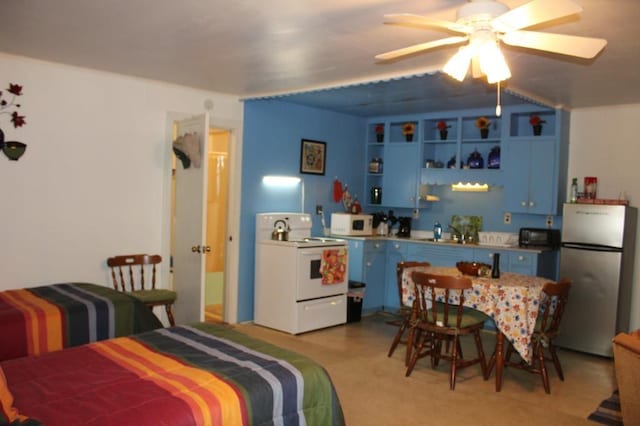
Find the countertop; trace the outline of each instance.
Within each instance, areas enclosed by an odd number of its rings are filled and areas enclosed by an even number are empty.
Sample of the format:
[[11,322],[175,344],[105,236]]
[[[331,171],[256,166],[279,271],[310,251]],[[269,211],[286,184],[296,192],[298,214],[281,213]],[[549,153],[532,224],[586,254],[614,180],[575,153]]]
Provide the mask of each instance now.
[[483,244],[469,243],[465,244],[449,242],[437,242],[433,241],[428,238],[418,237],[413,237],[409,238],[405,237],[372,235],[370,236],[350,236],[336,235],[332,234],[331,238],[337,238],[359,240],[366,241],[364,240],[397,241],[406,242],[419,244],[436,245],[447,247],[472,248],[477,248],[498,250],[519,251],[531,253],[541,253],[555,250],[554,248],[548,247],[531,247],[525,248],[517,246],[499,246]]

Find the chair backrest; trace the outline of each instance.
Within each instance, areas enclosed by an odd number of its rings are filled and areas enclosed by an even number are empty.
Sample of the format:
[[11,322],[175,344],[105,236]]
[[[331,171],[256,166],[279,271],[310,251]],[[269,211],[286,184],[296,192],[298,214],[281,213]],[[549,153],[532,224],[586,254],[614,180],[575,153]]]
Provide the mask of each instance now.
[[107,259],[107,264],[111,269],[111,273],[114,289],[118,291],[128,292],[130,291],[155,289],[156,277],[156,265],[162,261],[161,255],[135,254],[133,255],[123,255],[111,257]]
[[540,304],[536,330],[546,334],[551,337],[557,334],[560,324],[568,299],[571,282],[567,279],[562,279],[555,283],[550,281],[543,286],[543,295]]
[[[396,267],[397,275],[397,289],[399,298],[399,302],[401,307],[403,306],[403,298],[402,294],[403,290],[402,280],[405,269],[412,267],[428,267],[432,265],[429,262],[423,261],[422,262],[418,261],[402,261],[397,263]],[[414,291],[411,288],[410,291]]]
[[[461,323],[464,309],[464,290],[472,288],[472,281],[468,278],[464,276],[437,275],[416,271],[412,273],[412,278],[415,284],[415,289],[418,303],[417,304],[418,312],[421,319],[430,323],[435,324],[441,327],[459,327]],[[436,303],[439,296],[441,303]]]

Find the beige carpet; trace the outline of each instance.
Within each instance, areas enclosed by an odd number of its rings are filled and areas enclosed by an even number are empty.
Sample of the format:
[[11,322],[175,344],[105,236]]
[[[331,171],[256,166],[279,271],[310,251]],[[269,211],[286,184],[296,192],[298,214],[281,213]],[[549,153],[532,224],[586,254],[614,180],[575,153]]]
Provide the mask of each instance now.
[[[510,368],[505,372],[502,392],[496,393],[494,376],[488,381],[483,380],[479,365],[459,371],[455,391],[450,391],[448,384],[448,364],[441,365],[437,370],[430,370],[428,358],[420,360],[411,376],[406,379],[404,364],[404,346],[399,346],[392,358],[386,356],[395,328],[386,324],[387,315],[364,316],[361,322],[339,326],[295,336],[250,324],[236,325],[238,330],[306,355],[323,365],[331,375],[342,405],[347,425],[481,425],[583,425],[594,424],[586,419],[605,395],[609,395],[616,388],[612,360],[568,351],[561,350],[560,355],[565,375],[564,383],[558,379],[552,365],[550,370],[551,396],[545,393],[539,376]],[[495,336],[491,333],[483,333],[483,341],[488,356],[493,350]],[[463,345],[464,351],[473,351],[473,343]]]

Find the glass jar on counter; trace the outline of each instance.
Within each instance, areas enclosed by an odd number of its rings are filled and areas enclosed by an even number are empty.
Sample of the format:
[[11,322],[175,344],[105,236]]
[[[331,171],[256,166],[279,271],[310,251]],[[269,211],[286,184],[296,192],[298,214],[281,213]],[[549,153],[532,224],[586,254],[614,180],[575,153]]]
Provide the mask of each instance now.
[[381,158],[374,158],[370,161],[369,166],[369,173],[382,173],[383,169],[383,162]]

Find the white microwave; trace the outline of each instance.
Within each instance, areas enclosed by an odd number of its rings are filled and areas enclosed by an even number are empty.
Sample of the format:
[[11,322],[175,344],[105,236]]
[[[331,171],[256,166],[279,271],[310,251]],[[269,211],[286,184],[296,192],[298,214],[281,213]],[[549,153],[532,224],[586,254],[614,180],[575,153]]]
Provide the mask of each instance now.
[[364,214],[332,213],[331,218],[331,234],[335,235],[352,236],[370,236],[373,232],[373,216]]

